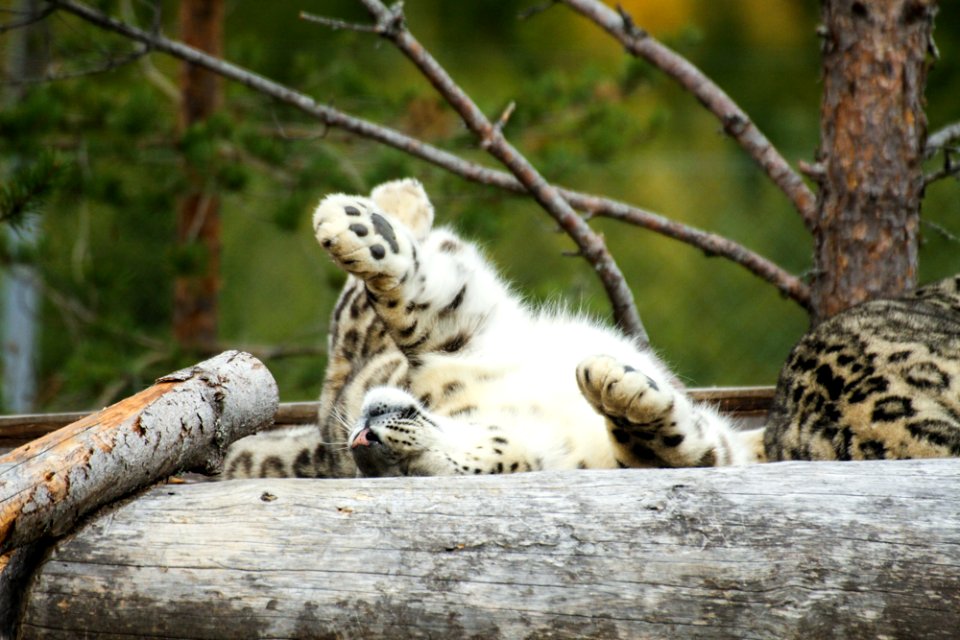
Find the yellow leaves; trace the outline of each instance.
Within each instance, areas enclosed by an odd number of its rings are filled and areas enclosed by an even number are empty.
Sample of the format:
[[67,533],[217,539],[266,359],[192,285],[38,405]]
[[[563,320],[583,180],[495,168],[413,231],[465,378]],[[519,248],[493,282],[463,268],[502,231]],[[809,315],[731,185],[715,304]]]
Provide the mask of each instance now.
[[758,45],[779,48],[793,46],[803,39],[811,36],[804,18],[802,4],[792,0],[743,0],[738,3],[737,15],[745,24],[744,34]]
[[667,2],[660,0],[622,0],[620,4],[626,12],[632,16],[635,24],[657,37],[672,34],[690,23],[695,13],[695,0],[671,0]]

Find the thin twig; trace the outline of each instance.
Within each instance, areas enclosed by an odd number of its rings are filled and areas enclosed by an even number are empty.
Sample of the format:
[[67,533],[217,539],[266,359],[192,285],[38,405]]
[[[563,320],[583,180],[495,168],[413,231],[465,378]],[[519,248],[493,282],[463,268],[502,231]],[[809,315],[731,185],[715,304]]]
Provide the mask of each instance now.
[[0,35],[1,35],[7,32],[28,26],[42,20],[55,9],[48,7],[36,13],[29,14],[29,17],[16,21],[0,24]]
[[924,187],[928,186],[934,182],[949,177],[960,176],[960,162],[956,162],[950,152],[945,147],[944,152],[944,160],[943,165],[939,169],[924,176]]
[[315,15],[301,10],[299,17],[308,22],[316,23],[334,30],[346,30],[367,33],[378,33],[377,26],[347,22],[342,20]]
[[561,0],[573,9],[593,21],[616,39],[633,55],[642,58],[671,77],[692,94],[720,120],[725,131],[735,139],[789,199],[802,218],[808,229],[813,230],[816,217],[815,196],[799,176],[741,108],[721,89],[693,64],[634,25],[632,18],[621,8],[619,13],[595,0]]
[[[317,104],[312,98],[236,65],[219,59],[179,42],[138,29],[73,0],[49,0],[61,8],[94,25],[148,45],[151,49],[197,65],[292,107],[332,128],[337,128],[386,145],[423,160],[468,180],[518,194],[526,194],[526,189],[513,175],[469,162],[453,154],[389,128],[341,112],[328,106]],[[721,256],[735,262],[776,287],[783,294],[805,307],[809,307],[809,289],[801,280],[770,261],[733,241],[669,219],[661,215],[615,200],[561,188],[560,193],[572,206],[593,216],[603,216],[620,219],[686,243],[712,255]]]
[[946,126],[933,133],[928,136],[924,152],[924,159],[932,158],[938,152],[955,143],[960,142],[960,121]]
[[49,73],[39,77],[13,80],[4,79],[0,85],[13,86],[22,86],[76,79],[104,73],[111,71],[132,63],[142,58],[150,52],[149,47],[143,46],[123,56],[109,58],[104,62],[96,67],[63,73]]
[[648,337],[634,303],[633,296],[620,270],[601,237],[594,232],[552,185],[548,183],[520,152],[509,143],[498,126],[491,122],[467,94],[457,85],[446,71],[405,26],[400,3],[388,8],[377,0],[360,0],[376,21],[382,36],[392,42],[421,72],[461,117],[480,142],[482,147],[509,169],[533,197],[560,225],[577,246],[596,271],[614,308],[614,318],[621,330],[647,344]]

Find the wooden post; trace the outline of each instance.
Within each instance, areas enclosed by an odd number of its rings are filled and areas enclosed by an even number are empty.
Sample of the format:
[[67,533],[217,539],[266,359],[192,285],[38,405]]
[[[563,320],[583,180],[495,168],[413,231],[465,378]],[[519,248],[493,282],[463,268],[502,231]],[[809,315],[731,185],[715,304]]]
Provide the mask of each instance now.
[[20,632],[23,639],[147,637],[182,638],[671,638],[955,638],[960,625],[960,459],[891,462],[781,463],[734,468],[557,472],[478,477],[239,481],[158,487],[88,523],[54,547],[28,589]]
[[279,402],[276,384],[265,366],[248,354],[231,351],[160,379],[154,386],[99,412],[12,451],[0,459],[0,554],[48,536],[58,536],[70,531],[81,517],[97,508],[181,470],[199,468],[211,470],[218,467],[228,443],[271,423]]

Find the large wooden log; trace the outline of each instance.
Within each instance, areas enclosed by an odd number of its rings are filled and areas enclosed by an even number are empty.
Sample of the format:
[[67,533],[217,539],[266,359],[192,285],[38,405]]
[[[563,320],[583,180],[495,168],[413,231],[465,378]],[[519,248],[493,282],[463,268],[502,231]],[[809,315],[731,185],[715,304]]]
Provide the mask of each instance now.
[[230,351],[192,367],[166,376],[146,390],[0,457],[0,554],[45,537],[61,535],[69,531],[84,514],[185,468],[217,469],[227,444],[272,422],[278,403],[277,385],[264,365],[247,353]]
[[159,487],[91,522],[56,545],[29,588],[21,630],[24,638],[151,636],[170,638],[547,638],[957,638],[960,623],[960,460],[850,463],[787,463],[720,469],[589,471],[487,477],[242,481]]

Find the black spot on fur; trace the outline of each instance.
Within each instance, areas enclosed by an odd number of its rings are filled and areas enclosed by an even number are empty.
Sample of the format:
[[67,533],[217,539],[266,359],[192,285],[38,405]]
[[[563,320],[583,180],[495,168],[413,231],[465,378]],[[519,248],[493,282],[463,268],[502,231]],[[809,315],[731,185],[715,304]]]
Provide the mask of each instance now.
[[449,353],[454,353],[460,350],[466,344],[469,338],[466,334],[458,334],[441,345],[439,349],[444,352]]
[[905,380],[913,387],[926,390],[933,389],[940,391],[945,390],[948,386],[950,381],[949,376],[932,362],[923,362],[912,365],[905,374]]
[[455,417],[467,415],[474,413],[478,408],[474,405],[466,405],[450,412],[448,417]]
[[924,440],[935,446],[946,449],[953,456],[960,456],[960,430],[956,425],[942,420],[929,419],[915,421],[908,424],[907,429],[913,437],[919,440]]
[[242,468],[244,475],[251,476],[253,468],[253,458],[251,452],[244,452],[232,460],[227,472],[228,475],[235,475],[238,468]]
[[649,376],[645,376],[648,384],[650,388],[656,391],[659,391],[659,387],[655,381],[651,378]]
[[885,459],[886,448],[883,442],[875,440],[866,440],[868,441],[861,442],[858,447],[864,459],[875,460]]
[[347,216],[360,216],[361,214],[360,210],[355,207],[351,206],[347,206],[343,208]]
[[282,459],[276,456],[270,456],[263,460],[260,466],[260,471],[259,475],[262,477],[278,476],[286,476],[285,467]]
[[498,436],[492,438],[492,441],[495,443],[504,445],[508,444],[508,440],[502,437]]
[[663,444],[668,447],[676,447],[680,445],[684,440],[684,435],[680,434],[673,435],[665,436],[660,437]]
[[357,223],[349,225],[349,230],[353,232],[356,236],[361,237],[368,235],[369,231],[365,225]]
[[852,440],[853,436],[852,431],[848,426],[838,431],[838,437],[834,442],[834,447],[837,460],[848,460],[852,459],[852,454],[851,450],[852,446]]
[[446,253],[455,253],[461,250],[461,245],[457,242],[451,239],[445,239],[438,247],[439,251]]
[[319,464],[327,458],[327,450],[324,444],[321,443],[316,446],[313,453],[314,463]]
[[312,477],[314,476],[312,464],[312,458],[308,449],[303,449],[294,460],[293,467],[294,476],[299,478]]
[[519,467],[519,462],[515,462],[510,465],[510,470],[511,472],[515,472],[517,471]]
[[429,308],[430,304],[427,302],[422,303],[418,303],[414,301],[410,301],[405,308],[405,312],[409,314],[415,312],[423,311]]
[[467,285],[465,283],[459,290],[452,301],[439,312],[442,317],[450,314],[457,310],[461,305],[464,299]]
[[454,394],[463,389],[464,385],[461,381],[451,381],[443,386],[442,392],[444,396],[449,396]]
[[385,257],[385,250],[383,246],[379,244],[375,244],[370,247],[370,253],[375,259],[380,260]]
[[849,403],[854,404],[862,402],[869,397],[875,395],[886,392],[889,387],[889,381],[885,378],[878,376],[874,376],[863,381],[856,386],[847,399]]
[[627,444],[630,440],[630,436],[628,432],[620,428],[616,428],[611,431],[611,433],[619,444],[623,445]]
[[889,396],[878,401],[874,406],[871,418],[874,422],[891,422],[906,418],[913,417],[916,413],[909,398],[897,396]]
[[409,326],[398,331],[399,336],[404,339],[410,338],[414,333],[418,325],[418,321],[414,319],[414,322]]
[[824,364],[817,368],[816,373],[816,379],[818,384],[827,391],[831,400],[837,400],[840,396],[843,389],[843,378],[834,375],[832,370],[829,366]]
[[710,449],[703,455],[697,463],[696,466],[701,467],[712,467],[716,466],[716,453],[714,449]]
[[908,350],[904,350],[890,354],[887,359],[889,363],[895,363],[902,362],[906,360],[911,356],[912,352]]
[[645,445],[638,442],[633,444],[630,448],[631,453],[639,462],[648,464],[659,462],[659,459],[652,449]]
[[429,392],[420,396],[419,401],[423,406],[429,408],[432,404],[432,396]]
[[399,253],[399,247],[393,227],[390,224],[383,216],[377,213],[371,214],[371,220],[377,233],[386,240],[394,254]]

